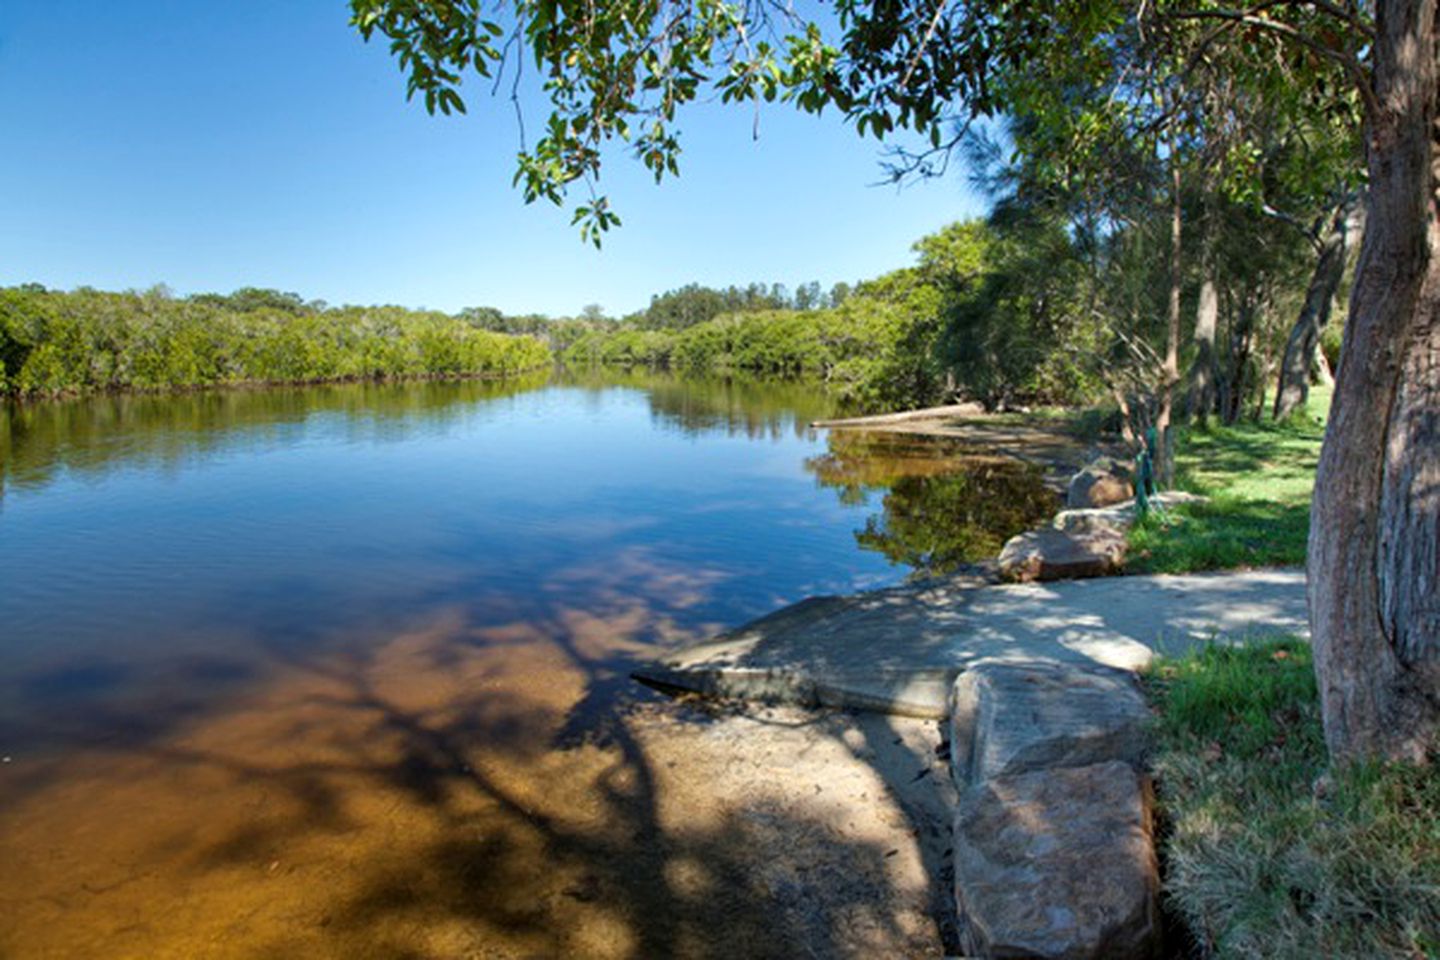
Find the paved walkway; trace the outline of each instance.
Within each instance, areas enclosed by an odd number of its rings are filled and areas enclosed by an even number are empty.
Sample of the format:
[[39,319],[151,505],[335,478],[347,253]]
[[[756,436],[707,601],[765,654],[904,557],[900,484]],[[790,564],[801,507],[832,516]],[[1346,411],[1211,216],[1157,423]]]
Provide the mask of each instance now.
[[677,652],[635,674],[644,681],[718,696],[855,707],[911,716],[943,718],[952,681],[968,664],[983,658],[1138,670],[1158,652],[1175,653],[1221,634],[1233,639],[1280,634],[1308,635],[1304,571],[1286,569],[1165,576],[1129,576],[1049,583],[956,588],[934,583],[899,587],[849,596],[808,599],[709,641]]

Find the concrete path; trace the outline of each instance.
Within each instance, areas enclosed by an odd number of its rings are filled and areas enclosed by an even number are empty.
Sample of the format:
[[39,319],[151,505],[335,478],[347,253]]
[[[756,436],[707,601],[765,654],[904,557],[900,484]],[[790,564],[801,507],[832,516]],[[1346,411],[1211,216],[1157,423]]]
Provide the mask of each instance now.
[[934,582],[840,597],[811,598],[706,642],[677,652],[634,674],[645,682],[723,697],[854,707],[910,716],[944,718],[950,686],[966,665],[982,658],[1133,670],[1144,666],[1157,652],[1174,653],[1222,634],[1233,639],[1279,634],[1308,635],[1304,572],[1286,569],[1165,576],[1129,576],[1047,583],[957,588]]

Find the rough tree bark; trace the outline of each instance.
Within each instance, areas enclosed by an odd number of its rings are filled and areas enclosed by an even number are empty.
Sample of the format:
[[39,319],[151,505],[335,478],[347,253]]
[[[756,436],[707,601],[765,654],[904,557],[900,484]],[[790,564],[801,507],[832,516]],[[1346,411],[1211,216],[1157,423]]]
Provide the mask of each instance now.
[[1440,728],[1440,459],[1440,224],[1437,220],[1437,92],[1435,0],[1385,0],[1377,5],[1372,105],[1367,112],[1369,211],[1314,495],[1309,546],[1309,598],[1314,651],[1327,743],[1336,759],[1371,757],[1424,760]]
[[1200,247],[1201,283],[1197,302],[1193,335],[1195,356],[1189,372],[1189,388],[1186,405],[1187,415],[1203,424],[1209,415],[1215,411],[1217,402],[1218,359],[1216,349],[1216,339],[1219,310],[1219,296],[1216,281],[1216,214],[1211,210],[1206,217]]
[[1166,351],[1161,371],[1162,382],[1160,403],[1155,425],[1158,438],[1156,474],[1159,485],[1163,490],[1173,486],[1174,474],[1173,439],[1171,424],[1174,406],[1175,387],[1179,381],[1178,351],[1180,324],[1182,272],[1182,223],[1181,174],[1173,132],[1170,143],[1169,160],[1171,176],[1171,238],[1169,260],[1169,288]]
[[1273,416],[1278,420],[1286,418],[1307,402],[1311,370],[1315,365],[1321,333],[1329,320],[1332,305],[1341,282],[1352,237],[1363,228],[1363,204],[1358,193],[1351,193],[1338,205],[1319,244],[1319,256],[1299,315],[1289,335],[1281,365]]

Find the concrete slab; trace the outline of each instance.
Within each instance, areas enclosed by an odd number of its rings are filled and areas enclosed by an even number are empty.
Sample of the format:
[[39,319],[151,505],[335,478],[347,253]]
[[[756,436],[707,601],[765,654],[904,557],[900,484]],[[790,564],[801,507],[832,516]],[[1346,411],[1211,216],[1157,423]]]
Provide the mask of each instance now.
[[949,686],[966,665],[984,658],[1138,670],[1158,652],[1175,653],[1222,635],[1236,639],[1281,634],[1308,636],[1304,572],[1271,569],[1169,576],[1130,576],[1051,583],[956,587],[939,580],[847,596],[808,599],[699,645],[683,649],[634,673],[642,681],[714,696],[819,705],[846,706],[904,715],[944,719]]

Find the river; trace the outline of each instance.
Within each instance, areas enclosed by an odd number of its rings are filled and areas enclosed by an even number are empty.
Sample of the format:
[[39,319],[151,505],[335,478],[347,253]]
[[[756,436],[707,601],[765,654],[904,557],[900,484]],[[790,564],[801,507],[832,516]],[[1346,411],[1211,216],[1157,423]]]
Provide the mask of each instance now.
[[[982,555],[1052,506],[1035,475],[936,440],[812,432],[805,424],[835,412],[824,390],[802,383],[557,372],[510,382],[375,384],[94,398],[3,407],[0,420],[0,957],[343,957],[756,955],[815,943],[825,916],[788,937],[770,892],[745,888],[757,852],[737,855],[733,805],[702,829],[705,783],[665,786],[664,764],[725,767],[724,754],[702,740],[668,756],[653,731],[658,720],[704,730],[705,711],[668,702],[628,679],[633,664],[813,594],[844,592],[939,573]],[[750,949],[711,951],[715,928],[744,916]]]

